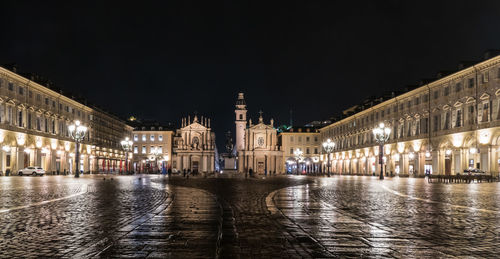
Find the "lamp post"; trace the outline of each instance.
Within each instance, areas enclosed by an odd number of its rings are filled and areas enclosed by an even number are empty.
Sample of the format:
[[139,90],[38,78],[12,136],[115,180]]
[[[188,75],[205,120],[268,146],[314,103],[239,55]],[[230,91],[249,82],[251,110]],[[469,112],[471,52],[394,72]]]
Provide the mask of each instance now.
[[128,152],[130,152],[132,148],[133,142],[128,138],[130,137],[126,137],[125,139],[121,141],[121,145],[124,151],[125,151],[126,158],[125,165],[127,174],[129,169],[128,162]]
[[330,176],[330,165],[331,167],[330,154],[332,153],[335,146],[335,144],[331,139],[327,139],[322,145],[323,145],[323,148],[327,154],[327,174],[329,178]]
[[152,152],[152,154],[155,159],[155,164],[157,168],[158,169],[159,169],[158,164],[158,158],[162,157],[162,155],[159,149],[157,148],[155,148]]
[[298,173],[298,169],[300,162],[303,158],[303,152],[299,149],[297,148],[294,152],[294,156],[296,160],[297,165],[296,170],[297,175]]
[[383,162],[384,164],[383,157],[383,147],[385,143],[389,138],[391,132],[391,128],[385,127],[384,123],[380,123],[378,127],[373,129],[374,138],[379,145],[379,163],[381,167],[380,175],[380,179],[382,180],[384,179],[383,170]]
[[75,177],[78,178],[79,176],[79,165],[80,159],[79,150],[80,142],[84,139],[87,128],[86,126],[80,125],[81,124],[79,120],[76,120],[73,124],[69,125],[68,128],[70,135],[74,140],[76,145],[75,158],[75,162],[76,168]]

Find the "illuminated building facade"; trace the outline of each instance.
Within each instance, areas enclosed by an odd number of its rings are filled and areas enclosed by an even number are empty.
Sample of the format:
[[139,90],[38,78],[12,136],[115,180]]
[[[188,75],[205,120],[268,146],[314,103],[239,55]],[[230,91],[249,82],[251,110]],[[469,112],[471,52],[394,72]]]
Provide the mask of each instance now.
[[173,157],[172,146],[174,132],[175,131],[165,126],[161,126],[158,124],[142,124],[134,128],[132,141],[133,141],[132,151],[133,157],[132,167],[134,171],[139,173],[144,172],[160,171],[164,168],[167,169],[171,168],[171,162]]
[[40,166],[48,172],[75,172],[75,144],[69,135],[67,126],[78,120],[89,129],[80,147],[80,170],[85,172],[112,171],[120,171],[120,165],[124,166],[124,153],[121,149],[120,142],[123,138],[130,135],[132,128],[116,117],[100,110],[68,97],[63,94],[38,83],[35,76],[29,76],[25,77],[18,74],[15,69],[9,70],[0,66],[0,168],[3,172],[10,171],[15,175],[19,169],[29,166]]
[[215,138],[215,133],[211,132],[210,119],[202,117],[200,121],[197,115],[195,115],[192,121],[190,116],[182,119],[182,127],[176,130],[174,137],[174,145],[173,150],[174,156],[172,162],[173,169],[181,171],[185,170],[189,170],[192,172],[206,173],[213,172],[217,169],[216,160],[218,157],[216,153]]
[[[394,96],[361,111],[354,110],[349,116],[320,129],[322,142],[330,137],[335,143],[335,150],[331,155],[333,172],[370,175],[380,171],[378,147],[371,132],[381,121],[392,130],[390,136],[384,147],[383,159],[385,172],[402,175],[422,176],[426,173],[448,175],[463,174],[465,169],[476,168],[496,176],[499,172],[500,159],[498,152],[500,145],[500,56],[496,56],[467,67],[461,67],[459,71],[445,76],[440,74],[437,80],[423,84],[417,88],[397,96]],[[324,162],[327,155],[322,155]]]
[[[319,130],[310,127],[296,128],[292,127],[286,131],[280,133],[278,137],[281,144],[281,149],[283,152],[283,168],[285,168],[287,173],[293,173],[297,172],[302,173],[313,173],[320,172],[321,169],[320,152],[321,154],[320,145],[321,147]],[[295,154],[298,149],[302,155],[302,159],[297,159]]]

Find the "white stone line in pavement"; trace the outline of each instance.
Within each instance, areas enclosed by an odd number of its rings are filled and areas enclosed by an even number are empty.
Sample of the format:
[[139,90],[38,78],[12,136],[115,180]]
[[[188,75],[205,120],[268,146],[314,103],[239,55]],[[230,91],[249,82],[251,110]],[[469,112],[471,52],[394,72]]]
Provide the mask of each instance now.
[[452,207],[464,209],[468,209],[470,210],[483,212],[490,213],[500,213],[500,211],[493,210],[483,209],[472,207],[459,205],[443,202],[433,201],[433,200],[421,198],[409,195],[404,194],[390,188],[384,185],[381,185],[383,189],[393,194],[398,196],[403,197],[414,200],[417,200],[429,203],[441,204]]
[[85,191],[81,191],[81,192],[58,198],[47,200],[42,201],[21,206],[18,206],[10,208],[4,209],[0,209],[0,213],[4,213],[13,211],[27,208],[37,206],[43,205],[54,202],[62,200],[67,199],[81,195],[87,192],[86,189],[87,186],[83,186],[85,187],[81,189],[85,189]]

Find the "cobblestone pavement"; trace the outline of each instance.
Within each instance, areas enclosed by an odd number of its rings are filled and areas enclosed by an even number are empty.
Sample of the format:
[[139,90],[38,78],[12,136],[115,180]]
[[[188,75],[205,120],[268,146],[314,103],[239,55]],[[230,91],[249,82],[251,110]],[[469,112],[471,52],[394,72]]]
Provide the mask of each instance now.
[[285,224],[293,224],[302,229],[334,256],[345,257],[373,256],[380,257],[412,258],[433,257],[439,258],[454,257],[479,257],[496,258],[500,252],[500,224],[500,183],[464,184],[429,184],[423,179],[394,178],[381,181],[371,177],[339,176],[326,179],[319,179],[311,184],[280,189],[270,194],[268,198],[268,206],[272,212],[286,216]]
[[238,258],[383,257],[397,258],[496,257],[499,252],[500,183],[464,184],[429,184],[424,179],[392,178],[380,182],[376,177],[336,176],[330,178],[293,176],[258,179],[196,177],[187,179],[178,176],[170,178],[154,175],[121,176],[109,177],[87,175],[77,179],[70,176],[22,177],[0,177],[0,258],[38,257],[109,258],[119,257],[124,258]]
[[86,176],[76,179],[70,176],[16,177],[0,177],[0,258],[38,257],[73,257],[77,258],[100,257],[144,257],[159,258],[184,256],[189,257],[214,257],[216,253],[221,214],[221,209],[213,195],[201,190],[178,187],[155,183],[150,180],[158,176],[121,176],[117,177],[101,176]]

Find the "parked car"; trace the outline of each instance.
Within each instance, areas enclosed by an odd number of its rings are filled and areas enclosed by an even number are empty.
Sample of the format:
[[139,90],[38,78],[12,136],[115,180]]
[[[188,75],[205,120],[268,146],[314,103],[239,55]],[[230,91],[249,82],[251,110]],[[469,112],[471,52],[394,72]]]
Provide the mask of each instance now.
[[29,167],[19,170],[18,175],[20,176],[27,175],[31,175],[35,176],[39,175],[41,176],[45,175],[46,172],[40,167]]

